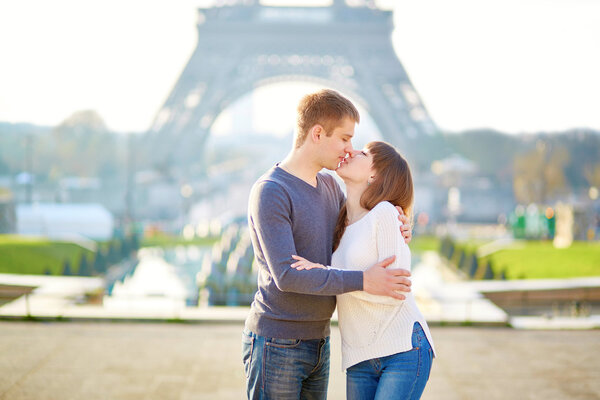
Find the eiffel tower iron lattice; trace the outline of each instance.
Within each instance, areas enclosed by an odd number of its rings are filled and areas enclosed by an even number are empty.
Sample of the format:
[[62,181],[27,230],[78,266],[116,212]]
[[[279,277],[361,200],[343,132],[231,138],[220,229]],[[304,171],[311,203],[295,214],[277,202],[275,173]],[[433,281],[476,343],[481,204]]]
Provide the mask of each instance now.
[[437,130],[392,47],[391,34],[393,29],[392,12],[377,9],[368,1],[357,7],[348,7],[343,0],[336,0],[330,7],[282,7],[264,6],[252,1],[198,9],[198,43],[194,52],[163,106],[156,115],[144,141],[157,163],[182,165],[201,156],[211,128],[218,115],[236,100],[259,86],[286,81],[307,81],[335,89],[351,97],[367,110],[377,125],[385,141],[410,148],[410,141],[420,135],[435,135]]

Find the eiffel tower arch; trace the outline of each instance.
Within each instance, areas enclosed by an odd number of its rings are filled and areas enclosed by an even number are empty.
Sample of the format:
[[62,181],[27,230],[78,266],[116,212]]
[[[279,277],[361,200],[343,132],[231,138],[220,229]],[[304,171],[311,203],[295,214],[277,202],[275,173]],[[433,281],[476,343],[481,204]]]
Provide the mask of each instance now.
[[421,135],[434,135],[437,130],[393,49],[391,38],[393,27],[392,12],[377,9],[369,2],[357,7],[348,7],[343,0],[338,0],[328,7],[282,7],[264,6],[252,1],[198,10],[198,44],[176,84],[162,107],[157,113],[144,142],[156,163],[184,166],[189,162],[201,158],[210,130],[218,115],[236,100],[260,86],[283,81],[309,81],[335,89],[353,98],[371,115],[385,140],[406,149],[415,138]]

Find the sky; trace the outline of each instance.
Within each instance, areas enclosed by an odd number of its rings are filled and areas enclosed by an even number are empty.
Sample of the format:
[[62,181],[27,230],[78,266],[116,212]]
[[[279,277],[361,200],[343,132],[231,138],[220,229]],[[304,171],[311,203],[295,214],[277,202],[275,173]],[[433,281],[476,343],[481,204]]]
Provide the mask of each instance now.
[[[377,2],[381,7],[394,9],[395,30],[392,37],[396,52],[434,121],[441,129],[449,131],[490,127],[508,133],[554,131],[584,127],[600,129],[600,0],[389,0]],[[196,45],[196,7],[211,4],[211,0],[5,0],[0,3],[0,121],[56,125],[77,110],[95,109],[113,131],[139,132],[147,129],[181,73]],[[315,87],[292,83],[263,87],[251,95],[255,129],[277,133],[287,132],[293,127],[295,107],[300,96]],[[228,130],[231,126],[225,112],[214,129]],[[269,4],[290,5],[291,1],[269,0]],[[310,0],[321,5],[321,0]]]

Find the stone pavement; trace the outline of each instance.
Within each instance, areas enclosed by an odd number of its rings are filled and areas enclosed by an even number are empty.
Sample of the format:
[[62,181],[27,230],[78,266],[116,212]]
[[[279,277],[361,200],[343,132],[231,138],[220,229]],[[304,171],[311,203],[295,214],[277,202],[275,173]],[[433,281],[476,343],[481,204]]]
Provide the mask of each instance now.
[[[55,322],[38,323],[30,322],[0,321],[0,400],[141,399],[181,400],[202,399],[244,399],[244,380],[240,357],[241,323],[217,324],[171,324]],[[600,399],[600,331],[526,331],[494,327],[433,327],[432,332],[438,353],[423,399],[455,400],[484,399]],[[332,330],[332,362],[329,399],[344,399],[344,376],[340,369],[339,330],[334,326]]]

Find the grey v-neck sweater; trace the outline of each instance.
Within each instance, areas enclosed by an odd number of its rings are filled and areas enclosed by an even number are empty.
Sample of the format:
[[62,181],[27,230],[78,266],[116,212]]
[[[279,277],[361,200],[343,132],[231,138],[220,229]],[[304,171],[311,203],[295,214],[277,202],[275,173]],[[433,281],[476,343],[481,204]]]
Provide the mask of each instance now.
[[332,176],[321,173],[317,174],[317,188],[275,166],[254,183],[249,199],[248,222],[255,255],[259,268],[258,287],[245,327],[260,336],[279,338],[312,339],[323,338],[329,335],[331,318],[336,302],[335,295],[351,291],[362,290],[363,272],[337,269],[317,269],[297,271],[289,266],[294,262],[291,256],[297,254],[313,262],[329,266],[331,262],[333,234],[340,207],[344,200],[344,195]]

